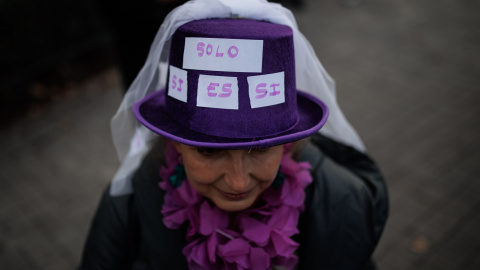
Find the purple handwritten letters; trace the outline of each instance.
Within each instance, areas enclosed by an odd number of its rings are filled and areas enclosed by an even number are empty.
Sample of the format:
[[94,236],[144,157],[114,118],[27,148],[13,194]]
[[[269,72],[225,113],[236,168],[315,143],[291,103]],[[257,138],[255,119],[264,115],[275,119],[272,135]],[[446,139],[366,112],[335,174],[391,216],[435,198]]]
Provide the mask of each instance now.
[[[199,42],[197,43],[197,47],[198,57],[203,57],[205,53],[207,57],[208,56],[212,55],[213,48],[213,44],[208,44],[205,50],[205,43],[203,42]],[[228,48],[227,53],[227,54],[230,58],[234,58],[238,55],[239,51],[238,47],[237,47],[233,45]],[[223,57],[224,54],[220,48],[220,45],[218,45],[216,50],[215,57]]]
[[238,110],[238,82],[236,77],[215,76],[205,75],[199,75],[197,93],[197,106],[201,107],[214,108],[227,109]]
[[264,75],[252,76],[248,77],[247,79],[249,86],[249,92],[250,102],[251,108],[256,108],[270,106],[286,102],[285,101],[284,72],[283,71],[278,73],[268,74]]
[[[237,72],[262,73],[263,40],[228,39],[187,37],[185,43],[182,69],[170,66],[169,95],[179,100],[186,102],[187,86],[187,69],[206,71]],[[197,92],[197,106],[201,107],[225,109],[238,110],[239,90],[237,77],[217,76],[200,74],[198,79]],[[285,102],[284,72],[260,75],[247,77],[248,85],[248,92],[251,108],[257,108],[275,105]]]
[[[202,107],[238,110],[238,81],[236,77],[217,76],[205,75],[199,75],[197,90],[197,106]],[[284,72],[247,77],[250,102],[251,108],[256,108],[270,106],[286,102],[285,101]],[[170,66],[170,77],[168,95],[187,103],[187,71]]]
[[213,71],[238,72],[246,72],[261,73],[262,69],[263,45],[263,40],[226,39],[216,38],[208,38],[186,37],[182,69],[206,70]]
[[170,65],[169,87],[168,91],[168,95],[178,100],[185,102],[187,102],[187,91],[188,87],[187,76],[187,71],[180,69]]

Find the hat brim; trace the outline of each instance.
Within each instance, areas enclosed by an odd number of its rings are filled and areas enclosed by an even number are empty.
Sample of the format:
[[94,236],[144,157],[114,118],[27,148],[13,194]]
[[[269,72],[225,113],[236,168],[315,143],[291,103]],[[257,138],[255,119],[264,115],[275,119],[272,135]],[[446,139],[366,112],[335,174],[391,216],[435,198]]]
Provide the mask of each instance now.
[[232,149],[242,149],[258,147],[261,148],[293,142],[310,136],[321,128],[327,120],[329,112],[325,103],[311,95],[297,90],[297,99],[299,119],[296,125],[292,128],[282,133],[266,137],[256,138],[230,138],[213,136],[195,131],[182,126],[168,116],[168,114],[165,110],[165,88],[150,94],[145,97],[133,106],[133,111],[138,120],[150,130],[160,135],[180,143],[198,147]]

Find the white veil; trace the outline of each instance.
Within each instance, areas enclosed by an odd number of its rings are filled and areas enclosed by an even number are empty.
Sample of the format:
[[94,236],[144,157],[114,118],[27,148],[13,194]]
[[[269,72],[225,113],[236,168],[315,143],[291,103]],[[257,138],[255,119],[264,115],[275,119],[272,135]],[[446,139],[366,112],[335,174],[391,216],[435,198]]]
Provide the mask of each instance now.
[[267,21],[278,24],[286,25],[292,28],[294,36],[296,79],[297,88],[313,95],[324,101],[329,108],[330,114],[327,122],[320,132],[336,140],[351,146],[361,151],[365,151],[365,147],[357,134],[345,118],[336,101],[335,84],[333,80],[324,69],[310,44],[298,29],[294,16],[289,10],[276,3],[270,3],[265,0],[193,0],[173,10],[166,18],[157,33],[145,64],[127,91],[119,108],[111,122],[111,126],[114,145],[118,153],[121,164],[113,179],[110,190],[111,196],[118,196],[132,193],[131,177],[143,158],[150,148],[153,140],[157,135],[151,132],[137,121],[132,112],[132,105],[145,96],[164,87],[167,73],[170,39],[177,28],[186,23],[195,20],[209,18],[244,18]]

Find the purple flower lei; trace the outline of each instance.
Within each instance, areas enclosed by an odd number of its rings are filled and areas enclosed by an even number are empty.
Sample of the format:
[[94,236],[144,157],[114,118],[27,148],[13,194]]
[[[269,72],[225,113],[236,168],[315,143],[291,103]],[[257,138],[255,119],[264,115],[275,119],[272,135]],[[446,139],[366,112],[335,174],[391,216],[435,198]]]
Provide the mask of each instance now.
[[282,265],[289,269],[293,268],[297,263],[298,258],[294,253],[299,244],[293,241],[290,237],[298,233],[297,225],[300,212],[304,210],[305,187],[313,181],[309,171],[310,165],[306,162],[297,162],[292,159],[289,151],[290,145],[285,145],[281,163],[280,172],[285,175],[285,179],[280,185],[275,187],[271,186],[260,195],[264,203],[260,206],[250,208],[237,213],[231,213],[224,211],[212,204],[192,187],[188,181],[174,182],[175,188],[169,179],[175,173],[175,169],[178,164],[178,154],[172,145],[168,143],[166,151],[166,166],[161,168],[160,173],[162,180],[159,185],[166,193],[162,209],[163,221],[167,228],[178,229],[184,222],[189,221],[186,238],[189,243],[184,247],[183,252],[191,269],[270,269],[274,266]]

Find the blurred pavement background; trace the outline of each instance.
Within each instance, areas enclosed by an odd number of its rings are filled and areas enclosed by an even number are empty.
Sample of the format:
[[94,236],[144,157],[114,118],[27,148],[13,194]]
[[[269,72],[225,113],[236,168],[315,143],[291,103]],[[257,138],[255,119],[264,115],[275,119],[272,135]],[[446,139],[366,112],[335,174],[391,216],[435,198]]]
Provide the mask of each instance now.
[[[374,257],[380,270],[408,270],[412,269],[451,270],[480,269],[480,84],[480,2],[472,0],[457,1],[443,0],[431,1],[365,0],[354,6],[346,6],[335,0],[305,0],[301,8],[293,10],[300,29],[311,42],[324,66],[337,83],[338,101],[347,117],[363,138],[372,157],[378,162],[388,181],[391,203],[390,218]],[[111,66],[69,85],[46,104],[31,107],[28,111],[0,129],[0,269],[74,269],[78,262],[89,225],[100,197],[116,170],[118,162],[110,137],[109,122],[119,105],[124,88],[119,70]]]

